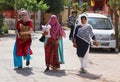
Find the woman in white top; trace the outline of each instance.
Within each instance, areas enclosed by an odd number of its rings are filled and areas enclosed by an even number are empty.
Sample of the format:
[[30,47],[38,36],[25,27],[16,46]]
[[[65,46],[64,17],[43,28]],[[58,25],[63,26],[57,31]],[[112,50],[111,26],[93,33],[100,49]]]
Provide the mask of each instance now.
[[90,44],[90,38],[92,38],[93,39],[96,46],[98,45],[98,41],[97,43],[94,33],[93,35],[92,26],[89,24],[87,24],[87,20],[86,16],[81,16],[81,24],[77,26],[76,27],[74,35],[74,42],[73,46],[76,47],[77,51],[77,54],[81,62],[81,72],[85,72],[84,73],[86,72],[85,68],[87,63],[87,56],[89,52]]

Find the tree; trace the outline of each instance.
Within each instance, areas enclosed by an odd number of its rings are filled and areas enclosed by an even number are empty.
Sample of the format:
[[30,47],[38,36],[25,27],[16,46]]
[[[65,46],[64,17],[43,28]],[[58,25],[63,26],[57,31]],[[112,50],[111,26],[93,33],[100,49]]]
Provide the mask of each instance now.
[[120,1],[118,0],[109,0],[108,4],[115,17],[115,21],[114,22],[115,27],[116,39],[116,48],[119,49],[119,38],[118,34],[119,36],[118,26],[120,13]]
[[62,10],[63,12],[64,8],[64,0],[44,0],[47,5],[49,5],[49,9],[45,12],[52,14],[55,14],[58,18],[59,21],[62,25],[62,16],[60,14]]
[[1,0],[0,3],[0,34],[2,34],[2,30],[3,22],[4,17],[3,16],[3,10],[7,7],[4,5],[5,1],[3,0]]
[[18,0],[17,3],[18,10],[19,9],[24,8],[29,11],[32,12],[38,12],[36,11],[41,10],[43,12],[47,10],[49,8],[47,4],[43,2],[45,1],[44,0],[40,0],[39,2],[36,0]]
[[0,0],[0,5],[1,5],[3,10],[13,10],[14,8],[14,1],[12,0]]
[[64,6],[69,6],[71,4],[71,0],[64,0]]
[[76,2],[72,4],[72,7],[75,12],[76,16],[78,15],[78,11],[80,10],[79,4],[80,3]]
[[45,12],[56,14],[54,15],[59,15],[62,10],[63,12],[64,8],[64,0],[43,0],[46,2],[44,3],[48,3],[46,4],[50,6],[50,8]]

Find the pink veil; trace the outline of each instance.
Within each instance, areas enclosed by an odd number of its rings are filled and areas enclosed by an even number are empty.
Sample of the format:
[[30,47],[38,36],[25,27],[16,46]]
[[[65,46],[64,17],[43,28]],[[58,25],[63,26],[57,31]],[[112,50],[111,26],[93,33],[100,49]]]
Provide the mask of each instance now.
[[[48,26],[48,24],[51,25],[50,33],[51,37],[53,37],[55,39],[59,38],[61,36],[66,37],[66,35],[63,28],[62,27],[58,21],[57,17],[55,16],[57,15],[52,15],[49,20],[47,24]],[[56,20],[56,21],[53,25],[52,19]]]

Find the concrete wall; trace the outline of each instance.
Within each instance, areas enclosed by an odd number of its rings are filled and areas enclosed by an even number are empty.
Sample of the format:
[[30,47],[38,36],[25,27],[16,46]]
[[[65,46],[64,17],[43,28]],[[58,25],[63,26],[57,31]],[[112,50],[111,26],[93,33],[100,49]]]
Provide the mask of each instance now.
[[63,12],[61,13],[62,17],[62,25],[66,25],[66,23],[68,19],[68,8],[65,8]]

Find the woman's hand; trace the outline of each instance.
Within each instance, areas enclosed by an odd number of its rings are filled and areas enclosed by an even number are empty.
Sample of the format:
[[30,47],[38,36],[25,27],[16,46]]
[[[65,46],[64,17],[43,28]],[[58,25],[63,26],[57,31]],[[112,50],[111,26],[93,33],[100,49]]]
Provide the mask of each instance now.
[[77,48],[76,47],[76,43],[73,43],[73,47]]
[[48,35],[48,32],[46,31],[41,34],[45,35]]
[[95,40],[93,43],[94,45],[98,46],[99,45],[98,41]]
[[73,43],[73,47],[77,48],[76,47],[77,45],[76,44],[76,40],[74,38]]
[[60,40],[56,40],[55,44],[57,45],[59,41]]
[[20,32],[19,31],[20,35],[29,34],[27,32]]
[[20,35],[17,29],[15,32],[18,38],[20,38]]
[[21,32],[19,32],[20,35],[29,34],[31,34],[33,30],[31,27],[29,31]]
[[20,23],[20,25],[19,23],[20,27],[24,26],[24,25]]
[[57,45],[59,42],[60,39],[61,41],[62,37],[61,35],[56,42]]

